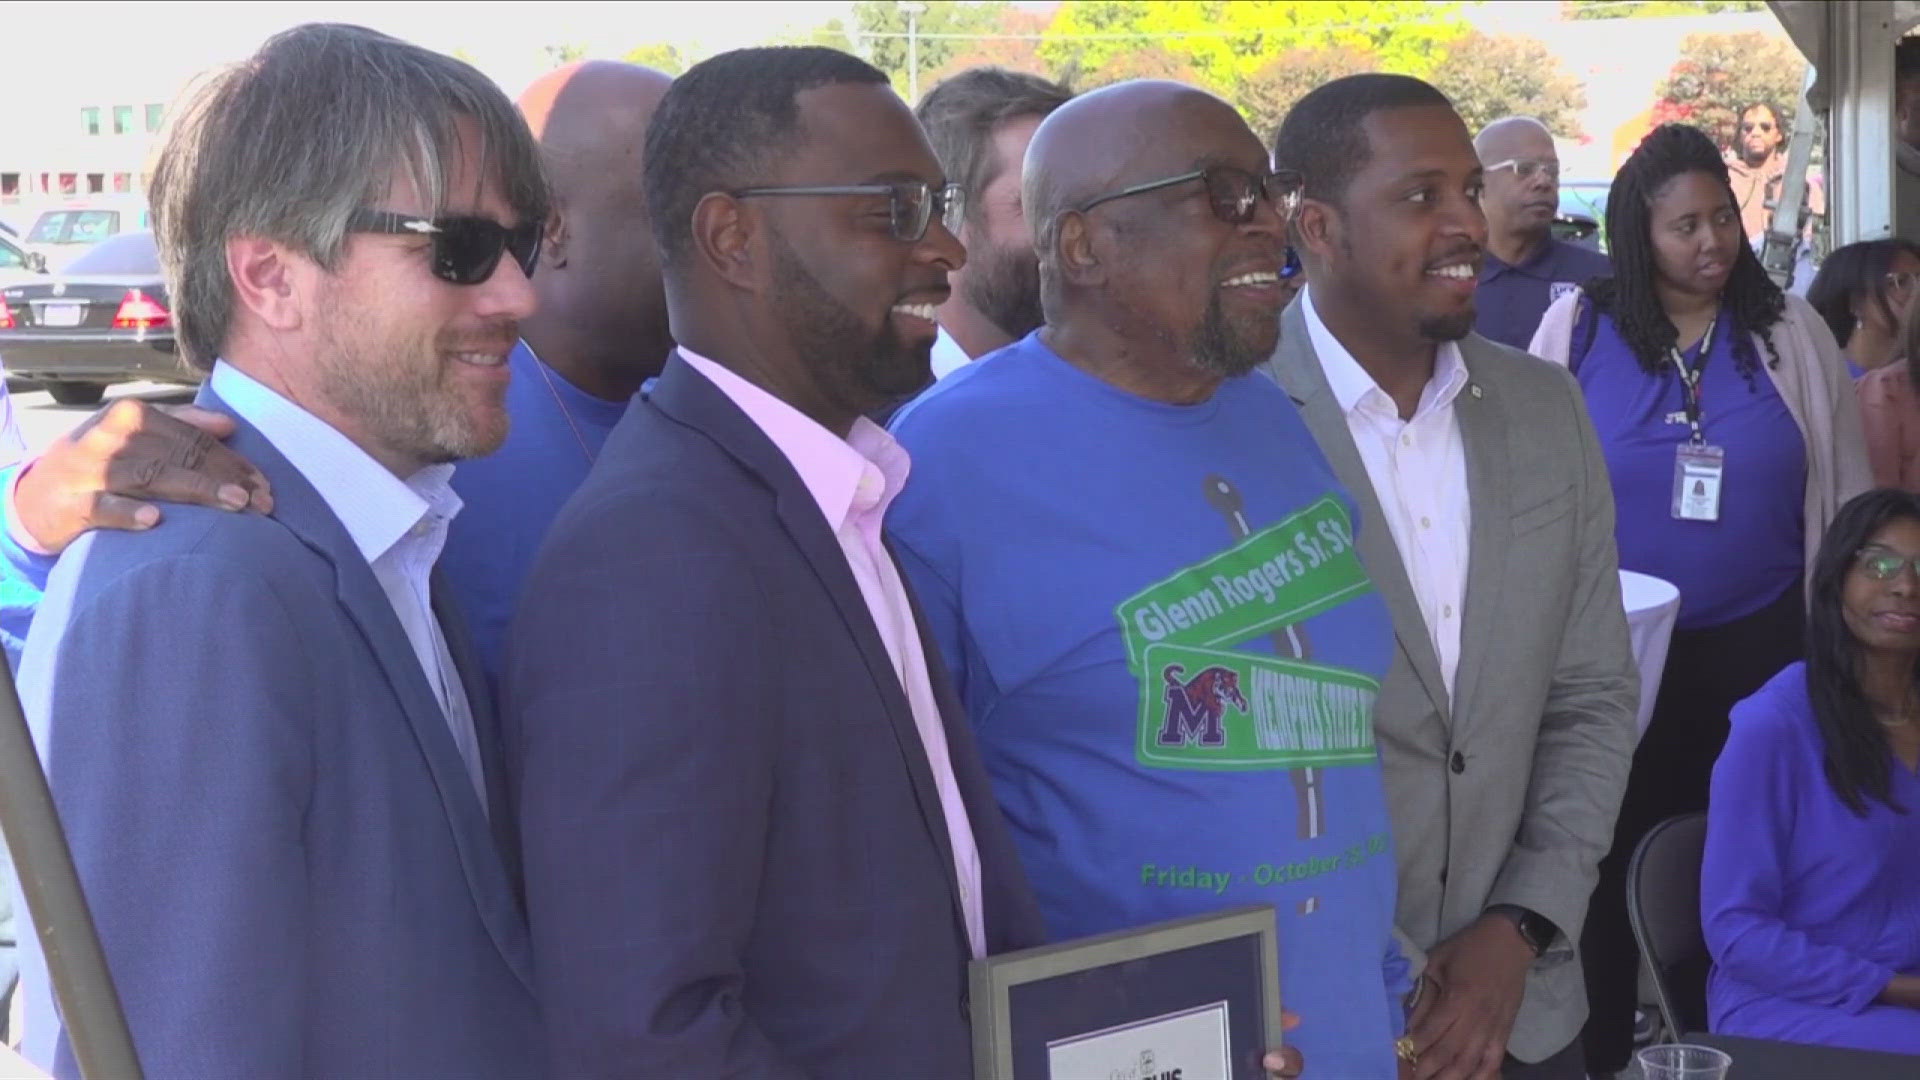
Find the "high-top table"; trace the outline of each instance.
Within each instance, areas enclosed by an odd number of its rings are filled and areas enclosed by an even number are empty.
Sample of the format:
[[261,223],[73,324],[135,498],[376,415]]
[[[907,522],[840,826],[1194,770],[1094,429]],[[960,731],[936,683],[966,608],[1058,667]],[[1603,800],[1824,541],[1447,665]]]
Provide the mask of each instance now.
[[1648,726],[1657,695],[1681,599],[1677,588],[1664,580],[1632,571],[1620,570],[1620,580],[1633,653],[1640,676],[1641,694],[1637,719],[1639,735],[1643,736]]

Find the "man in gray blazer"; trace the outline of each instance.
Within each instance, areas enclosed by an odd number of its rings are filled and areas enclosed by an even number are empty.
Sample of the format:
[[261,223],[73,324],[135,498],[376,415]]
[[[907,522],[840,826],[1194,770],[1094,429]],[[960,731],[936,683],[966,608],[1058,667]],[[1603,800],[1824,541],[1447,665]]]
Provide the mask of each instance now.
[[1293,233],[1310,285],[1285,314],[1270,371],[1296,401],[1321,448],[1361,507],[1360,556],[1391,608],[1399,648],[1375,710],[1399,865],[1398,926],[1428,957],[1409,1029],[1418,1078],[1581,1078],[1582,979],[1574,944],[1610,835],[1633,751],[1637,685],[1620,596],[1610,483],[1577,386],[1560,369],[1470,333],[1487,225],[1477,203],[1482,173],[1465,126],[1439,91],[1406,76],[1362,75],[1324,85],[1296,104],[1277,136],[1275,166],[1303,172],[1306,196]]

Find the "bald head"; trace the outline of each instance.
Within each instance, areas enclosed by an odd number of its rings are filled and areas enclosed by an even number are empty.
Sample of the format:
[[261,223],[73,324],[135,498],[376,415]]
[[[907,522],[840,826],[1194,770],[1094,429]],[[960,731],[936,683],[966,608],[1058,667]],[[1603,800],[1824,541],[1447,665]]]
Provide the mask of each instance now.
[[1270,168],[1267,149],[1234,108],[1212,94],[1175,82],[1141,80],[1116,84],[1077,97],[1051,114],[1035,132],[1024,163],[1024,194],[1041,263],[1043,307],[1055,341],[1097,358],[1125,357],[1121,384],[1164,400],[1195,400],[1223,378],[1243,374],[1272,350],[1280,302],[1277,280],[1284,243],[1284,224],[1275,203],[1261,193]]
[[1486,126],[1475,139],[1475,153],[1485,172],[1481,208],[1487,220],[1490,246],[1496,256],[1514,265],[1522,263],[1550,240],[1552,223],[1558,211],[1558,158],[1552,135],[1545,125],[1532,117],[1502,117]]
[[1533,158],[1554,157],[1554,147],[1551,133],[1541,121],[1530,117],[1512,116],[1491,121],[1474,139],[1475,151],[1483,166],[1516,157]]
[[638,190],[638,165],[648,122],[671,83],[670,77],[656,70],[620,62],[597,60],[567,64],[537,79],[520,97],[518,107],[545,152],[554,184],[569,193],[578,193],[582,187],[602,187],[624,183]]
[[541,146],[553,191],[554,210],[534,286],[540,297],[539,313],[523,324],[526,338],[541,358],[584,389],[610,399],[625,400],[645,377],[658,373],[672,344],[667,332],[663,287],[642,190],[643,152],[648,123],[673,80],[659,71],[620,62],[595,60],[565,65],[536,80],[521,96],[518,106]]
[[1079,96],[1052,113],[1036,131],[1025,158],[1023,198],[1044,262],[1049,227],[1060,214],[1108,192],[1193,168],[1191,140],[1180,137],[1191,133],[1197,119],[1209,127],[1246,127],[1236,111],[1222,99],[1191,86],[1171,81],[1137,80],[1111,85]]

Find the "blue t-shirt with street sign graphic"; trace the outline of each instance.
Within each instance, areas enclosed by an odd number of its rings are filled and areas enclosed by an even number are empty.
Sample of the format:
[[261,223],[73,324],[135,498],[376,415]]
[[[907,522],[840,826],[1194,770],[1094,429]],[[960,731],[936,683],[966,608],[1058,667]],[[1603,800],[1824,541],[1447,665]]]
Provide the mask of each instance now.
[[1304,1020],[1294,1037],[1315,1075],[1391,1079],[1409,971],[1392,938],[1396,877],[1382,777],[1372,732],[1373,703],[1394,649],[1390,617],[1353,550],[1355,511],[1283,390],[1259,374],[1228,380],[1202,405],[1168,405],[1128,394],[1062,361],[1034,334],[948,377],[901,411],[893,429],[912,457],[911,478],[889,512],[888,533],[949,665],[1054,940],[1061,940],[1257,902],[1277,908],[1283,1001]]

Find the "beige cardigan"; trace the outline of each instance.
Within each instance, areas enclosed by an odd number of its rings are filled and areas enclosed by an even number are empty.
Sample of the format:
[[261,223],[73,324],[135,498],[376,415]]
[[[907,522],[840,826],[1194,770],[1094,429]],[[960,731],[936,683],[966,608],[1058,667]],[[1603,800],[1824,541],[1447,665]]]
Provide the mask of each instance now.
[[[1756,334],[1753,344],[1757,355],[1798,426],[1805,442],[1807,469],[1804,505],[1806,581],[1810,584],[1812,568],[1827,527],[1844,502],[1873,486],[1858,401],[1840,349],[1823,319],[1800,297],[1788,294],[1782,321],[1772,328],[1771,336],[1781,359],[1777,367],[1768,366],[1769,352]],[[1568,364],[1576,311],[1583,292],[1576,290],[1553,303],[1544,314],[1527,351],[1564,367]]]

